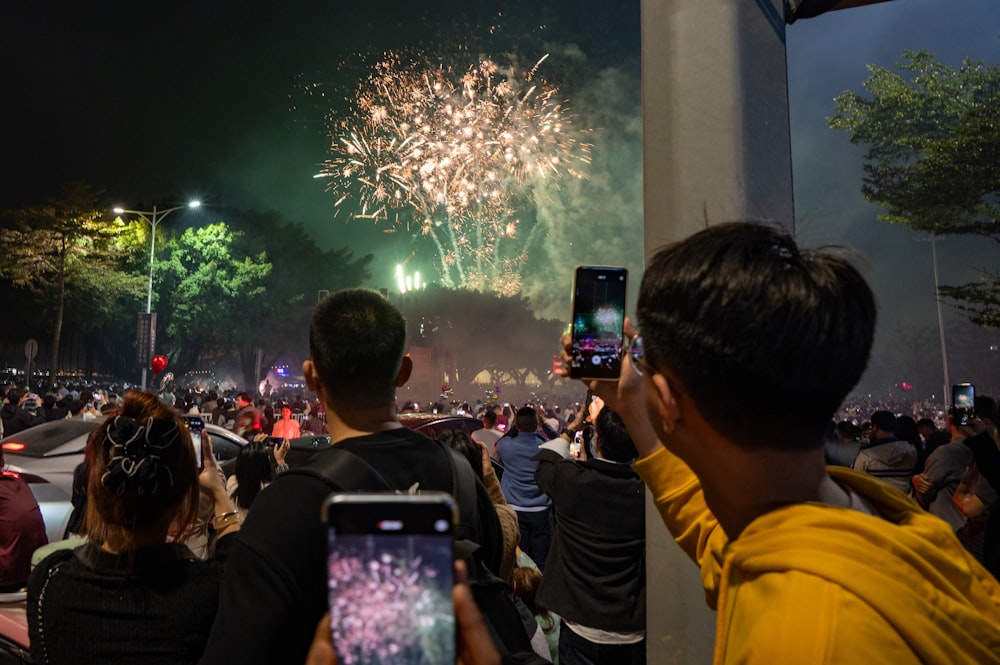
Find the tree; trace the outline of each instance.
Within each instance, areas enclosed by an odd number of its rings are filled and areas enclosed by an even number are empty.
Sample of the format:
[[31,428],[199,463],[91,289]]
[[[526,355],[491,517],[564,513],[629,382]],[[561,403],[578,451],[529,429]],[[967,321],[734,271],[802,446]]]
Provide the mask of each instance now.
[[285,222],[277,212],[224,211],[227,221],[185,231],[178,237],[165,240],[169,259],[157,264],[161,279],[162,316],[174,366],[182,373],[210,355],[238,359],[244,388],[253,391],[257,378],[258,352],[260,364],[266,367],[286,352],[296,361],[306,358],[309,321],[319,291],[357,286],[369,277],[370,254],[356,259],[347,249],[320,250],[301,225]]
[[373,258],[371,254],[356,258],[346,248],[321,250],[302,225],[284,221],[278,212],[259,213],[244,211],[233,211],[228,214],[230,227],[241,231],[234,239],[234,249],[247,254],[265,248],[273,269],[265,279],[266,297],[258,298],[254,306],[255,315],[263,325],[256,325],[237,341],[241,368],[246,386],[251,386],[256,379],[257,352],[261,353],[261,366],[268,366],[286,352],[297,361],[305,359],[307,353],[309,323],[319,292],[358,286],[370,277],[368,266]]
[[201,228],[187,228],[180,237],[169,244],[169,255],[166,260],[158,262],[157,269],[163,277],[159,291],[166,322],[165,330],[172,347],[172,359],[180,372],[194,367],[204,353],[229,354],[242,338],[264,322],[255,316],[255,306],[266,293],[265,279],[273,269],[265,252],[241,256],[232,250],[236,236],[223,221]]
[[111,316],[115,303],[122,298],[137,297],[143,287],[141,277],[121,270],[120,261],[128,249],[122,238],[125,228],[107,217],[101,204],[102,193],[86,183],[78,182],[66,187],[61,197],[42,205],[8,211],[5,228],[0,229],[0,241],[5,250],[0,261],[0,273],[14,285],[31,291],[43,308],[51,308],[51,369],[48,385],[52,387],[59,372],[59,349],[67,304],[87,302],[87,309],[81,313],[82,320],[99,325]]
[[[1000,115],[1000,68],[966,60],[958,70],[938,62],[927,51],[905,52],[906,62],[896,64],[903,74],[870,64],[870,75],[863,85],[867,96],[849,90],[836,98],[837,114],[828,120],[830,127],[850,132],[852,143],[867,145],[862,191],[865,197],[885,209],[877,218],[937,235],[978,235],[1000,243]],[[939,291],[978,324],[993,327],[1000,325],[1000,283],[996,274],[984,273],[982,281],[956,286],[942,286]]]

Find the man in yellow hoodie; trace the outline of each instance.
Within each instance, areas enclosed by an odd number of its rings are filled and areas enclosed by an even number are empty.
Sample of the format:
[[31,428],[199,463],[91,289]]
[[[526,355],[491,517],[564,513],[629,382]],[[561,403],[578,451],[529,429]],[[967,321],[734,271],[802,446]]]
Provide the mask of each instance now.
[[840,402],[860,378],[867,364],[876,320],[874,297],[861,275],[841,255],[801,251],[783,230],[758,223],[715,225],[657,253],[644,274],[637,309],[638,330],[626,320],[626,333],[633,341],[618,382],[592,382],[589,387],[623,416],[641,457],[634,466],[652,492],[662,518],[676,540],[699,566],[708,604],[717,611],[715,662],[736,664],[887,663],[1000,664],[1000,584],[964,550],[948,526],[900,492],[864,474],[824,465],[824,432]]

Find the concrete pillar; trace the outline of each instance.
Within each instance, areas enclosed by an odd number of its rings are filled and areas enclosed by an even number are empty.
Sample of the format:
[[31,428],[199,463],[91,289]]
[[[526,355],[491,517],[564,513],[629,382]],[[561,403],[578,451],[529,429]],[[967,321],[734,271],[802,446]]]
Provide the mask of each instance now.
[[[644,240],[647,259],[659,246],[720,222],[751,219],[776,221],[793,230],[793,204],[782,0],[642,0],[642,91],[644,170]],[[712,662],[715,616],[705,605],[698,569],[675,545],[650,501],[647,512],[648,662],[652,665],[695,665]]]

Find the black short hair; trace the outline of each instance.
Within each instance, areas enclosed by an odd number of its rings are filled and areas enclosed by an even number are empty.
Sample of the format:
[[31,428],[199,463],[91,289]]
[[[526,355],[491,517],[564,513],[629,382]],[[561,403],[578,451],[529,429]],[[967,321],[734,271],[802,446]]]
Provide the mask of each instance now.
[[494,411],[488,410],[483,413],[482,417],[483,425],[487,428],[494,428],[497,424],[498,420],[497,415]]
[[471,438],[468,433],[461,430],[450,430],[443,430],[438,437],[439,441],[451,448],[455,450],[467,460],[475,473],[482,481],[483,477],[483,465],[482,454],[479,447]]
[[518,409],[515,416],[515,425],[519,432],[534,432],[538,426],[538,415],[532,406],[525,406]]
[[891,411],[883,410],[878,410],[873,412],[869,420],[873,426],[888,432],[893,432],[896,425],[896,417]]
[[361,407],[373,407],[393,403],[395,399],[396,379],[400,371],[406,339],[406,322],[401,313],[378,291],[356,288],[334,292],[317,305],[312,318],[309,341],[312,361],[327,392],[334,401]]
[[991,397],[984,395],[976,395],[974,402],[974,411],[979,418],[992,421],[996,421],[996,401]]
[[622,419],[619,414],[605,405],[599,412],[594,425],[597,436],[601,457],[614,462],[627,463],[632,461],[638,457],[638,453]]
[[637,306],[637,320],[649,365],[670,370],[682,385],[677,387],[694,401],[699,411],[721,433],[736,442],[771,448],[812,448],[822,445],[824,431],[849,390],[858,382],[867,364],[875,328],[876,310],[873,293],[861,275],[846,259],[829,252],[801,251],[786,230],[767,224],[740,222],[715,225],[657,252],[644,273]]

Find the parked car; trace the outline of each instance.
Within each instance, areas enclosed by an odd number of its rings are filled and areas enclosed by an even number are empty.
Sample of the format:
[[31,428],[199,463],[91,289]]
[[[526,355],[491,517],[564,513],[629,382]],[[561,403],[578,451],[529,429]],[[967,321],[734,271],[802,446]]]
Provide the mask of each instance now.
[[[83,461],[86,443],[91,433],[103,422],[103,418],[92,420],[67,419],[52,421],[32,427],[0,440],[7,464],[6,470],[20,474],[27,481],[40,507],[49,542],[64,539],[72,507],[71,503],[73,470]],[[228,461],[234,459],[246,441],[237,435],[219,426],[206,424],[205,430],[211,435],[214,455],[225,471]]]
[[[483,427],[481,420],[466,416],[457,416],[428,413],[405,413],[400,415],[400,422],[408,428],[421,433],[431,438],[438,438],[444,432],[450,430],[457,430],[469,434]],[[498,479],[502,478],[504,471],[502,463],[491,457],[491,462]]]
[[[445,430],[457,430],[470,433],[482,427],[481,421],[470,417],[446,415],[427,413],[404,413],[399,416],[401,424],[410,429],[421,433],[431,438],[438,438]],[[286,460],[291,467],[299,466],[307,462],[309,458],[315,451],[331,445],[330,435],[308,435],[290,440],[290,449]],[[503,466],[494,460],[494,466],[499,478],[503,472]]]
[[22,592],[0,594],[0,665],[21,665],[31,663],[25,600],[26,594]]
[[442,432],[449,430],[458,430],[470,434],[474,431],[482,428],[481,421],[471,417],[446,415],[427,413],[402,413],[400,417],[400,423],[412,430],[417,431],[431,438],[438,438]]

